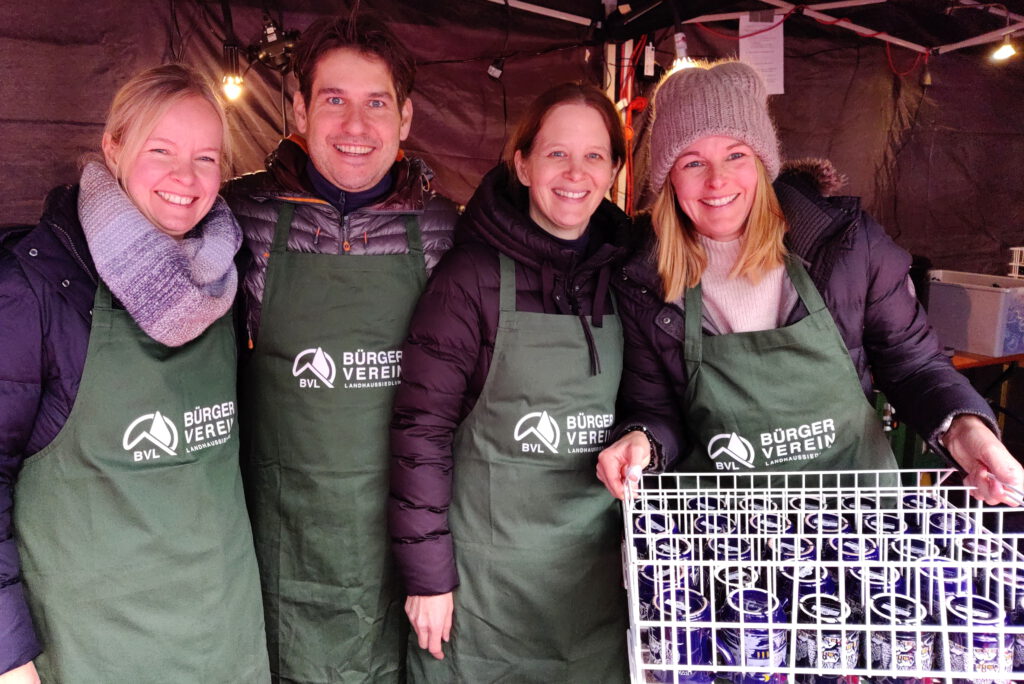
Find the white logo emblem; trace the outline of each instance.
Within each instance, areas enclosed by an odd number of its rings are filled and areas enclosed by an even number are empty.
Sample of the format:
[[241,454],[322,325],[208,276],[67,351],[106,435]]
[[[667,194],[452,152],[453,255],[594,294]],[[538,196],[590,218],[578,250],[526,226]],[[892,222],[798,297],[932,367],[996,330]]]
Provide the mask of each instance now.
[[323,351],[321,347],[317,347],[304,350],[297,355],[293,364],[293,376],[298,377],[309,371],[314,375],[315,379],[300,378],[300,387],[316,387],[315,380],[321,381],[329,388],[333,389],[336,376],[336,365],[330,355]]
[[517,441],[522,441],[531,435],[535,437],[553,453],[558,453],[557,448],[560,438],[560,431],[557,423],[546,411],[530,413],[522,417],[515,426],[514,437]]
[[[141,415],[131,423],[125,432],[123,438],[123,449],[131,451],[144,440],[171,456],[175,456],[178,443],[178,432],[173,422],[159,412]],[[136,429],[142,426],[141,430]]]
[[720,456],[725,455],[748,468],[753,468],[755,452],[749,441],[735,433],[723,433],[712,438],[708,445],[708,453],[711,459],[715,460]]

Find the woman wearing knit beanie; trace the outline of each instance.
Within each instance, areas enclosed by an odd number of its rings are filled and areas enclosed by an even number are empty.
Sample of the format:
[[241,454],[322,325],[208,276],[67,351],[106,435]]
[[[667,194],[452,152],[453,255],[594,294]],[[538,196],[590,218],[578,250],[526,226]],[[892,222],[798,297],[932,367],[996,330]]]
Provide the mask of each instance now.
[[241,239],[239,226],[218,193],[225,169],[228,137],[225,114],[206,78],[181,65],[163,65],[132,77],[115,96],[102,138],[103,159],[85,165],[78,185],[58,187],[49,194],[40,224],[0,234],[0,567],[0,682],[269,682],[258,571],[241,485],[235,417],[235,344],[230,311],[238,282],[233,260]]
[[622,497],[624,481],[646,468],[667,467],[687,472],[874,471],[897,466],[869,399],[874,386],[881,389],[903,419],[926,438],[932,449],[950,456],[965,469],[976,496],[991,504],[1008,501],[1007,490],[986,475],[1017,487],[1024,485],[1024,470],[1000,443],[992,410],[943,354],[908,277],[911,259],[859,205],[857,198],[823,196],[836,186],[836,175],[827,163],[806,162],[780,172],[779,147],[762,80],[753,68],[740,62],[724,62],[679,71],[667,77],[656,92],[650,154],[651,187],[657,192],[646,245],[618,279],[627,350],[617,417],[619,440],[599,455],[598,476],[615,496]]

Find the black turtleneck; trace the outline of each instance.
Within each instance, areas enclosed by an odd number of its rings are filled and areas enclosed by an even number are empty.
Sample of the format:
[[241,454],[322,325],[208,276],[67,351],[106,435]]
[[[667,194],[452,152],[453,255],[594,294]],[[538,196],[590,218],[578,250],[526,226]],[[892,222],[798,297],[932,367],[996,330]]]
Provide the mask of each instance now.
[[344,216],[363,207],[373,204],[387,195],[393,189],[394,181],[393,169],[388,171],[379,182],[369,189],[355,192],[344,190],[334,185],[318,171],[310,159],[306,166],[306,172],[311,184],[318,195],[337,209]]

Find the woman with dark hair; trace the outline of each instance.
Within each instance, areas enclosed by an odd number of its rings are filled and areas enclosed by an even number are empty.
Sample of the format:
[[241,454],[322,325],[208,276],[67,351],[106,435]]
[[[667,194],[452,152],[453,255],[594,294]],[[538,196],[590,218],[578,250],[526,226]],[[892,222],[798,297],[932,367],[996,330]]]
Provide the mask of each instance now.
[[897,467],[868,396],[878,386],[906,422],[926,438],[930,446],[962,466],[977,496],[992,504],[1010,500],[1000,482],[1022,487],[1024,471],[1000,443],[992,410],[943,354],[909,280],[910,258],[860,206],[856,198],[827,196],[837,176],[824,161],[782,168],[776,132],[767,108],[765,87],[754,68],[739,62],[723,62],[675,72],[658,87],[651,139],[651,185],[658,195],[650,216],[653,232],[618,280],[627,345],[617,432],[623,436],[600,455],[598,475],[614,495],[622,497],[624,483],[660,452],[662,460],[685,472],[878,471]]
[[115,95],[102,138],[103,160],[86,163],[78,185],[53,189],[37,227],[9,231],[0,242],[0,594],[0,680],[4,682],[214,682],[269,682],[258,572],[242,490],[235,419],[235,343],[230,312],[238,281],[233,259],[242,239],[238,224],[218,193],[227,166],[227,121],[223,110],[206,78],[182,65],[163,65],[135,75]]
[[393,408],[390,525],[396,560],[408,594],[406,607],[419,648],[410,647],[410,680],[438,682],[614,682],[627,680],[625,645],[626,615],[619,557],[621,518],[593,476],[594,460],[611,426],[621,368],[622,338],[609,290],[610,269],[623,258],[630,222],[605,196],[625,156],[625,143],[616,111],[602,92],[592,86],[567,83],[550,89],[533,102],[506,148],[505,161],[485,176],[457,227],[455,247],[442,259],[417,307],[403,351],[403,376]]

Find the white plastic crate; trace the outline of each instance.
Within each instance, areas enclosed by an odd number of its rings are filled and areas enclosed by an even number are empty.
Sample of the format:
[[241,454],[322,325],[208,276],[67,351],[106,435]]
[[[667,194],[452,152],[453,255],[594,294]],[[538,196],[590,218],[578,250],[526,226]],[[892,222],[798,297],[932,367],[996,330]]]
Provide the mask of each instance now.
[[[971,497],[969,488],[939,485],[953,470],[728,475],[724,474],[647,476],[625,504],[624,566],[630,612],[629,649],[633,682],[701,683],[714,681],[757,682],[857,681],[830,678],[867,676],[952,682],[1024,682],[1024,535],[1006,530],[1008,508],[985,507]],[[772,597],[779,602],[776,610],[764,615],[756,607]],[[802,552],[786,559],[778,551],[789,542]],[[791,581],[802,576],[818,589],[801,599],[805,580]],[[746,590],[729,584],[730,573],[750,585]],[[908,546],[925,555],[903,554]],[[884,526],[870,524],[881,515]],[[987,625],[986,610],[996,618]]]
[[1024,286],[1018,278],[944,270],[933,270],[929,272],[928,318],[943,345],[961,351],[989,356],[1002,356],[1024,353]]

